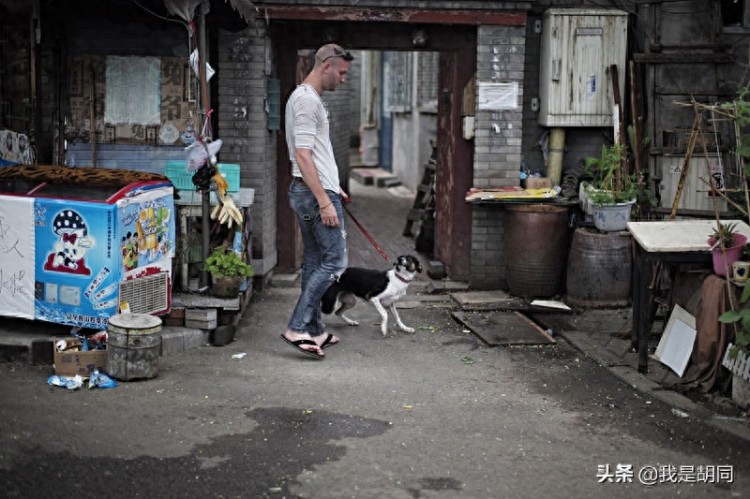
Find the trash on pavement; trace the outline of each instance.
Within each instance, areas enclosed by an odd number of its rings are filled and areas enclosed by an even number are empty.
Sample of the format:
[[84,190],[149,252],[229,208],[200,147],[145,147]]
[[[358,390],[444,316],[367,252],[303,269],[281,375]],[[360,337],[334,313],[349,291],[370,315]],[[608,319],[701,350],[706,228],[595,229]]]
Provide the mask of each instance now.
[[81,375],[84,379],[89,377],[92,369],[103,369],[105,366],[108,335],[106,331],[99,331],[92,335],[86,336],[79,331],[83,328],[75,328],[69,336],[53,338],[53,361],[56,375],[67,376]]
[[97,388],[113,388],[118,386],[117,382],[105,373],[101,372],[97,369],[94,369],[91,374],[88,385],[88,389]]
[[76,375],[71,377],[67,376],[53,375],[48,378],[48,384],[50,385],[64,387],[70,390],[74,390],[80,388],[83,384],[83,379],[80,375]]

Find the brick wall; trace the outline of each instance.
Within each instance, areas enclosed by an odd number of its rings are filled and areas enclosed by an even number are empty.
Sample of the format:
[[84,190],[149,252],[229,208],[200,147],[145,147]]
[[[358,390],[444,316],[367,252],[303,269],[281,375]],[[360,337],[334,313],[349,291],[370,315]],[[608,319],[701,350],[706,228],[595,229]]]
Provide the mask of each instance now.
[[[279,187],[277,183],[277,140],[285,140],[278,132],[268,131],[265,104],[266,88],[268,75],[272,74],[272,52],[264,20],[257,20],[254,26],[236,33],[221,30],[218,41],[219,49],[217,65],[221,77],[218,82],[218,121],[220,125],[219,135],[224,143],[220,154],[223,162],[241,164],[241,186],[255,188],[255,197],[252,209],[253,225],[252,263],[257,276],[265,275],[275,267],[278,259],[276,243],[277,220],[276,201]],[[351,106],[359,86],[350,81],[333,92],[326,92],[323,96],[331,113],[331,135],[335,156],[344,180],[348,174],[351,120],[358,118],[358,113],[351,113]],[[281,113],[286,102],[281,102]]]
[[[525,27],[479,26],[478,31],[477,62],[477,83],[494,82],[519,82],[518,108],[512,110],[488,111],[477,109],[474,163],[474,187],[497,187],[518,185],[520,164],[522,157],[523,114],[521,105],[524,93]],[[503,255],[503,210],[496,206],[476,205],[473,210],[472,221],[471,268],[470,287],[477,289],[494,289],[507,287],[505,265]]]
[[257,276],[264,275],[276,265],[277,258],[276,245],[276,205],[277,187],[276,146],[277,132],[268,131],[266,113],[264,103],[267,79],[270,69],[266,56],[269,43],[266,38],[265,22],[257,21],[254,26],[238,32],[219,31],[217,68],[221,76],[217,83],[219,135],[224,142],[220,153],[222,162],[240,164],[241,186],[255,189],[254,203],[251,210],[253,238],[252,247],[252,263]]

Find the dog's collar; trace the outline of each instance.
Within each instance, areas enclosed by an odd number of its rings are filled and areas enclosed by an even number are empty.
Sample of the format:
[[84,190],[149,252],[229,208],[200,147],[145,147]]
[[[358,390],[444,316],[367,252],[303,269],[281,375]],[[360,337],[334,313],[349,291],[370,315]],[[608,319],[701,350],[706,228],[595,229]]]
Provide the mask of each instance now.
[[399,274],[396,272],[394,272],[395,276],[400,280],[405,283],[409,283],[414,279],[408,279],[403,277]]

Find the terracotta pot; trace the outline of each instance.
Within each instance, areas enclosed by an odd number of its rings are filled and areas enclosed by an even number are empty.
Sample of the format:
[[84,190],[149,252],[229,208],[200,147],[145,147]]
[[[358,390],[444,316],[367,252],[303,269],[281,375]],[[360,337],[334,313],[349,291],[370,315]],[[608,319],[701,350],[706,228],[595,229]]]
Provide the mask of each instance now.
[[568,253],[568,207],[548,204],[540,204],[522,205],[506,205],[504,219],[504,251],[509,292],[515,296],[534,297],[551,297],[558,293],[562,280]]

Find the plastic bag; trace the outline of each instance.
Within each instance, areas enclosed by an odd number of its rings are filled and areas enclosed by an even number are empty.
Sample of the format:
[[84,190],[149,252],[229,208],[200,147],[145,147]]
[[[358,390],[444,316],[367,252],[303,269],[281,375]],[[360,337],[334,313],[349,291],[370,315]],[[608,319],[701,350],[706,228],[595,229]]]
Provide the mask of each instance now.
[[48,384],[50,385],[64,387],[70,390],[74,390],[81,387],[83,384],[83,379],[80,375],[76,375],[73,377],[68,377],[57,375],[53,375],[48,378]]
[[196,141],[185,148],[187,155],[187,172],[194,172],[201,168],[206,162],[209,155],[204,142],[200,141]]
[[97,388],[113,388],[118,386],[117,382],[115,381],[105,373],[101,372],[97,369],[94,369],[91,374],[88,385],[88,389]]
[[216,163],[216,155],[223,144],[221,139],[217,139],[207,144],[201,140],[197,140],[185,148],[187,155],[187,172],[194,172],[201,168],[207,161],[210,157],[212,163]]

